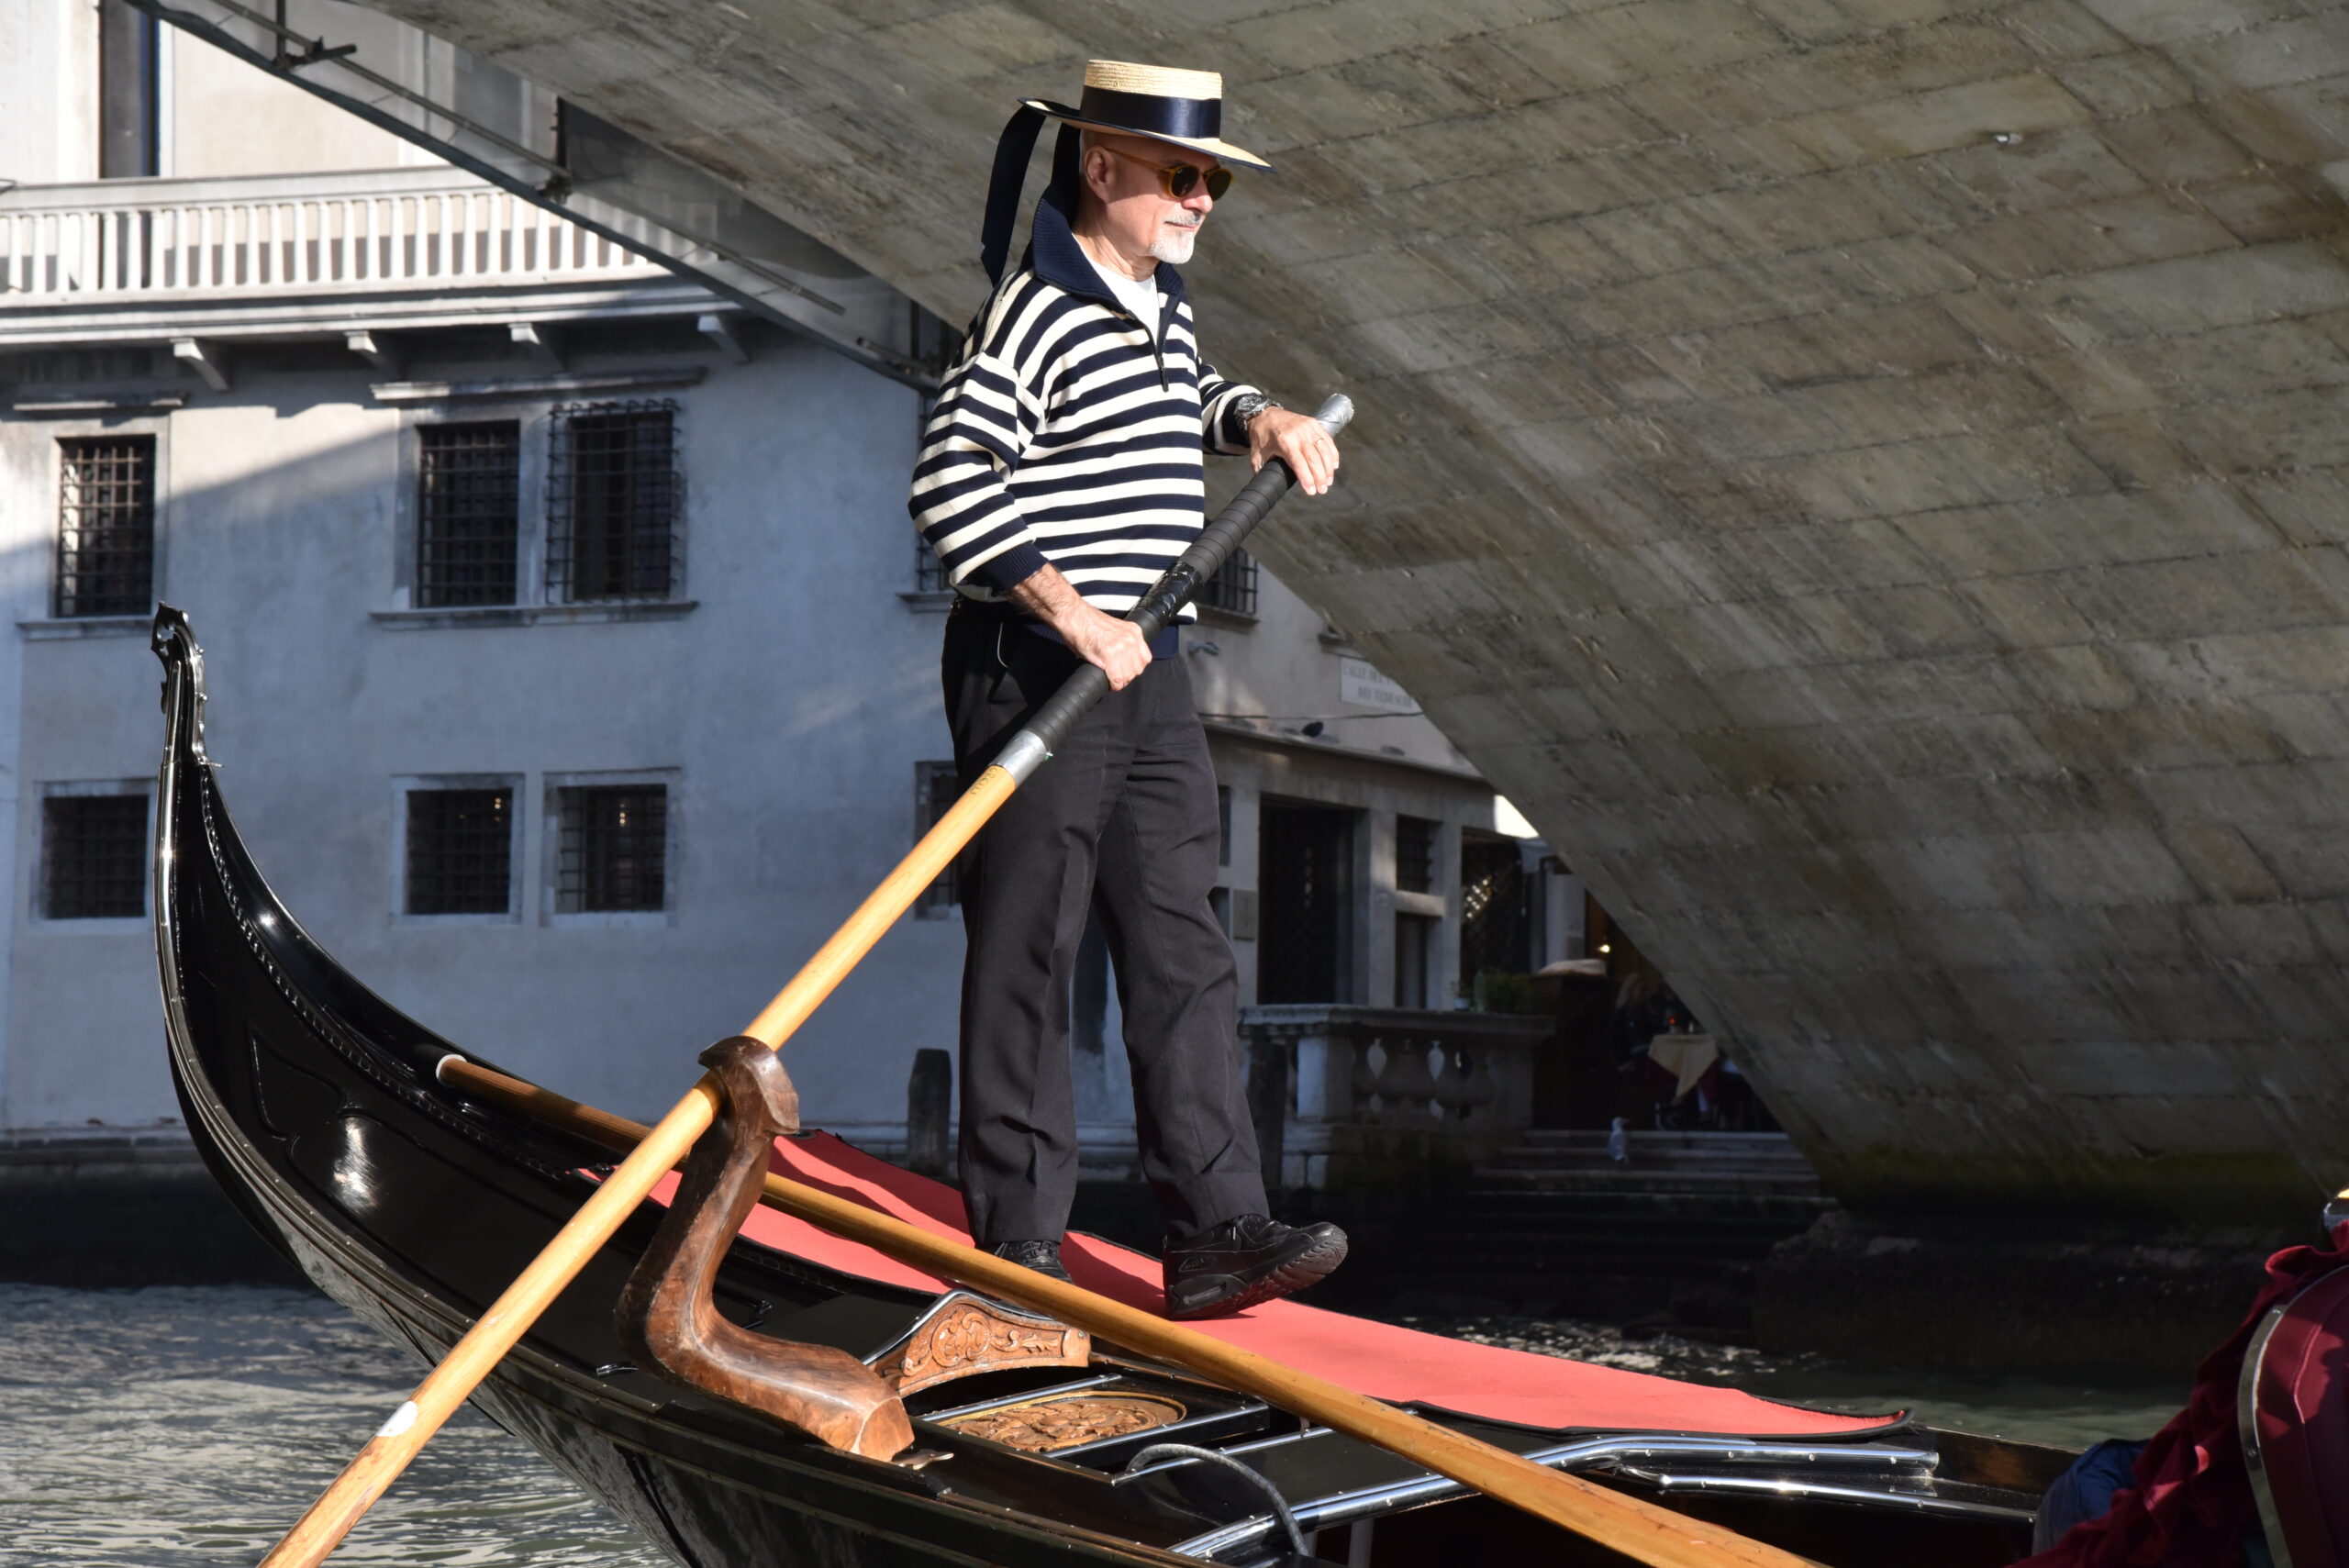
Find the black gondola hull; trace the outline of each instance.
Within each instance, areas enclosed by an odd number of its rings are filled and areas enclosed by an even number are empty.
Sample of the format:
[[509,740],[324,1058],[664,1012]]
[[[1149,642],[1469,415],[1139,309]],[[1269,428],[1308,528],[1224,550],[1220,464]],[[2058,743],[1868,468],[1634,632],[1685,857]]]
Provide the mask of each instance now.
[[[167,608],[156,619],[168,735],[157,800],[157,935],[171,1065],[193,1140],[217,1181],[258,1230],[318,1287],[428,1363],[436,1362],[584,1201],[608,1152],[443,1087],[435,1071],[457,1049],[367,990],[311,940],[269,888],[229,821],[203,744],[202,660],[184,617]],[[926,1467],[859,1459],[672,1386],[627,1365],[610,1313],[662,1211],[649,1202],[618,1229],[482,1385],[472,1401],[683,1563],[715,1568],[766,1562],[860,1568],[939,1563],[1139,1565],[1275,1562],[1262,1495],[1210,1467],[1171,1465],[1120,1481],[1109,1466],[1018,1451],[916,1421],[922,1440],[952,1451]],[[1784,1486],[1664,1500],[1754,1534],[1785,1536],[1824,1562],[1992,1564],[2009,1561],[2053,1455],[1994,1444],[1933,1474],[1930,1433],[1902,1429],[1912,1469],[1843,1496],[1791,1474]],[[1476,1558],[1476,1540],[1515,1561],[1528,1524],[1388,1454],[1259,1407],[1267,1430],[1252,1465],[1309,1481],[1323,1518],[1372,1518],[1364,1496],[1452,1520],[1426,1551],[1380,1552],[1378,1568]],[[740,1240],[729,1249],[715,1294],[727,1317],[785,1333],[793,1314],[841,1306],[911,1318],[932,1300]],[[1486,1440],[1530,1453],[1576,1436],[1442,1417]],[[1545,1527],[1544,1565],[1615,1561]],[[1868,1459],[1887,1451],[1822,1440],[1812,1458]]]

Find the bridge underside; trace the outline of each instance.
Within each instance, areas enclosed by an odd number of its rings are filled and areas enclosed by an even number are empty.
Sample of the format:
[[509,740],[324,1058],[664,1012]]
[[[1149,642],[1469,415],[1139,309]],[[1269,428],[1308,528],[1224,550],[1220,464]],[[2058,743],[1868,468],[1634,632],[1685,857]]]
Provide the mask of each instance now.
[[2349,350],[2349,13],[2294,0],[1204,0],[1177,6],[1061,0],[829,5],[813,0],[374,0],[701,168],[955,321],[982,296],[974,239],[993,138],[1017,95],[1070,95],[1088,55],[1221,69],[1230,136],[1280,165],[1226,202],[1192,271],[1210,357],[1298,402],[1342,387],[1361,404],[1341,496],[1280,515],[1261,553],[1414,693],[1721,1028],[1834,1189],[1860,1202],[2026,1197],[2164,1212],[2267,1210],[2348,1179],[2349,711],[2344,709]]

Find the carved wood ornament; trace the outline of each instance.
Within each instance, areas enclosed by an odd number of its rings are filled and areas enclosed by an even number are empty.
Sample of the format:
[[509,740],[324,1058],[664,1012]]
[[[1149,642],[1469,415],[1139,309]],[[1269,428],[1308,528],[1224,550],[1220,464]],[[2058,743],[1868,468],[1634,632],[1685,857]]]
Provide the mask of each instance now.
[[649,1249],[628,1282],[616,1312],[616,1328],[631,1360],[693,1392],[785,1422],[833,1447],[875,1459],[888,1460],[911,1445],[914,1435],[902,1404],[891,1385],[844,1350],[775,1340],[732,1324],[717,1311],[710,1293],[726,1250],[761,1195],[774,1138],[798,1131],[797,1096],[776,1053],[756,1040],[740,1036],[712,1046],[698,1058],[719,1080],[724,1106],[683,1167],[679,1188]]
[[962,1434],[991,1440],[1027,1451],[1049,1451],[1170,1425],[1185,1417],[1185,1407],[1177,1401],[1153,1396],[1083,1393],[1046,1396],[947,1419],[944,1424]]
[[957,1290],[943,1296],[898,1342],[868,1360],[877,1373],[902,1396],[975,1373],[1014,1367],[1088,1365],[1092,1337],[1084,1330]]

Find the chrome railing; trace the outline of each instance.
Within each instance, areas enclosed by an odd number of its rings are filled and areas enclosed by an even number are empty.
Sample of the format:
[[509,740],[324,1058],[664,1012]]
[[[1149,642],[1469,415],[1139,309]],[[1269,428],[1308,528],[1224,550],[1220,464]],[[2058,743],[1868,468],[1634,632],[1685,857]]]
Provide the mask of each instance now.
[[[1904,1443],[1795,1443],[1721,1437],[1612,1435],[1575,1440],[1532,1450],[1522,1456],[1535,1463],[1575,1473],[1614,1471],[1630,1475],[1664,1463],[1687,1473],[1674,1476],[1675,1489],[1695,1490],[1697,1482],[1748,1482],[1778,1496],[1815,1496],[1841,1504],[1936,1511],[2015,1522],[2014,1509],[1940,1496],[1934,1490],[1935,1450]],[[1442,1475],[1430,1473],[1377,1485],[1292,1501],[1299,1527],[1315,1531],[1466,1495],[1468,1488]],[[1269,1515],[1255,1515],[1176,1543],[1169,1549],[1176,1554],[1209,1561],[1238,1559],[1264,1542],[1276,1524]],[[1237,1455],[1326,1435],[1326,1429],[1308,1429],[1300,1433],[1224,1448],[1223,1453]],[[1190,1461],[1177,1460],[1118,1477],[1122,1485]]]

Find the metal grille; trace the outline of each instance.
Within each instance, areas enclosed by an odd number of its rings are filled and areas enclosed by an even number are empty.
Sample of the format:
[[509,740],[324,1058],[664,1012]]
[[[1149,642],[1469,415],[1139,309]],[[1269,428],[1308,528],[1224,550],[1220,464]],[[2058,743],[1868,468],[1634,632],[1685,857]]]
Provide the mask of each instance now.
[[1433,892],[1436,841],[1439,824],[1429,819],[1399,815],[1397,818],[1396,849],[1396,885],[1398,891],[1424,894]]
[[1198,591],[1197,596],[1199,605],[1232,615],[1255,616],[1258,606],[1259,565],[1246,550],[1237,549]]
[[[964,336],[918,305],[910,305],[909,356],[935,376],[941,376],[961,355]],[[917,529],[913,541],[916,553],[914,590],[921,594],[952,590],[944,563]],[[927,394],[920,399],[916,428],[918,441],[925,438],[936,406],[936,396]]]
[[551,598],[569,601],[664,598],[670,595],[681,566],[681,477],[677,470],[674,400],[557,406],[551,423],[549,492],[548,583]]
[[145,915],[148,797],[142,794],[52,796],[43,801],[42,912],[50,919],[137,917]]
[[1264,1004],[1341,1002],[1351,998],[1347,953],[1353,919],[1353,812],[1267,802],[1260,814],[1260,867],[1261,920],[1257,1001]]
[[[947,812],[962,794],[955,764],[950,762],[921,762],[916,763],[917,838],[928,832]],[[941,917],[960,905],[957,864],[952,862],[918,897],[915,911],[920,917]]]
[[659,784],[565,787],[558,791],[560,835],[557,873],[557,910],[562,913],[660,910],[665,906],[665,866],[667,823],[666,786]]
[[501,788],[418,789],[408,792],[406,856],[406,912],[412,915],[503,914],[510,910],[512,860],[512,791]]
[[915,539],[915,591],[924,593],[947,591],[951,586],[944,563],[926,539],[917,532]]
[[1459,980],[1462,995],[1470,994],[1476,974],[1488,970],[1520,974],[1529,970],[1525,885],[1521,853],[1515,840],[1464,838],[1462,851],[1462,917]]
[[418,484],[416,603],[424,607],[513,604],[517,597],[519,424],[502,421],[430,426],[422,428]]
[[1431,917],[1399,913],[1395,917],[1395,1007],[1422,1009],[1431,1006],[1431,978],[1440,921]]
[[61,440],[61,481],[53,612],[59,617],[143,614],[152,606],[154,439],[136,436]]

